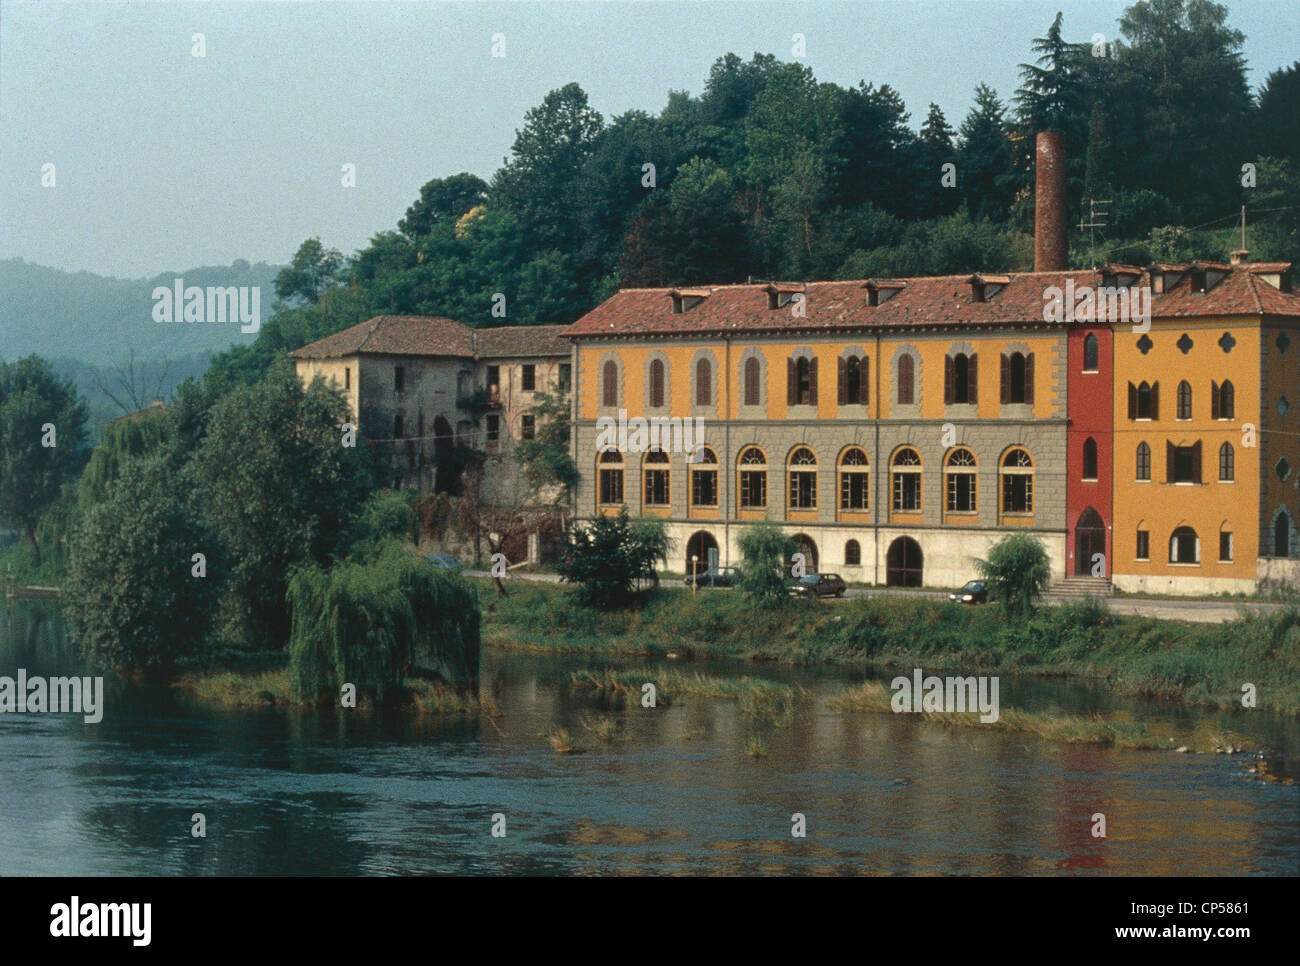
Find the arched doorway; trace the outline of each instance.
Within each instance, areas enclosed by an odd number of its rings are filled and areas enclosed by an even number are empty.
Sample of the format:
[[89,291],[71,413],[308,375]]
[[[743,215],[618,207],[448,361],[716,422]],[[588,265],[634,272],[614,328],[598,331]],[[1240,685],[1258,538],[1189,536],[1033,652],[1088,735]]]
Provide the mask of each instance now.
[[1104,522],[1094,508],[1089,507],[1079,516],[1075,530],[1075,576],[1090,576],[1092,572],[1092,559],[1095,554],[1103,554],[1103,576],[1107,576],[1109,572],[1108,561],[1105,560],[1106,544],[1106,535]]
[[[718,551],[718,543],[710,533],[703,531],[698,531],[690,537],[687,543],[684,565],[684,574],[689,577],[693,572],[704,573],[709,569],[710,559],[710,550],[714,551],[715,559]],[[692,556],[698,557],[698,561],[693,565]]]
[[[803,555],[805,573],[817,573],[819,560],[817,547],[814,541],[807,535],[801,533],[796,535],[792,538],[794,545],[794,552]],[[787,572],[793,562],[787,561]]]
[[887,586],[918,587],[922,585],[923,557],[919,544],[911,537],[898,537],[890,545],[887,552]]
[[1277,514],[1274,522],[1273,557],[1287,558],[1291,556],[1290,549],[1290,521],[1289,514],[1284,510]]

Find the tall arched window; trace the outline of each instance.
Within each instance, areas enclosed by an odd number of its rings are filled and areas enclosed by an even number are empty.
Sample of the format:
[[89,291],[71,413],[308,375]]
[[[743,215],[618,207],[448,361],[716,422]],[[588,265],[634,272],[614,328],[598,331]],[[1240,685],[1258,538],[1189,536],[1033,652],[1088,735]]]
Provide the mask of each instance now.
[[788,405],[817,405],[817,359],[802,356],[797,359],[792,358],[788,359]]
[[1177,405],[1176,418],[1182,420],[1188,420],[1192,418],[1192,388],[1188,381],[1184,380],[1179,383],[1177,390]]
[[621,453],[613,449],[607,449],[598,457],[598,483],[600,504],[606,506],[615,506],[622,505],[624,501],[624,461]]
[[1099,368],[1099,342],[1095,334],[1090,333],[1085,336],[1083,348],[1083,372],[1097,372]]
[[700,446],[692,453],[689,461],[690,475],[690,502],[692,507],[718,507],[718,460],[713,450],[707,447]]
[[1219,481],[1229,482],[1235,480],[1235,453],[1231,442],[1224,442],[1221,446],[1219,452]]
[[1200,564],[1200,554],[1199,539],[1194,528],[1183,526],[1175,529],[1171,535],[1170,542],[1169,563],[1192,564]]
[[1277,514],[1274,523],[1273,556],[1287,558],[1291,556],[1290,552],[1291,546],[1290,531],[1291,527],[1289,514],[1285,510]]
[[707,359],[702,358],[697,361],[696,368],[696,406],[709,406],[712,402],[711,375],[711,365]]
[[845,543],[844,560],[845,566],[859,566],[861,563],[861,551],[859,541],[851,539]]
[[812,450],[806,447],[798,447],[791,454],[788,467],[788,505],[790,509],[815,509],[817,505],[817,459]]
[[657,447],[648,451],[644,459],[644,470],[643,505],[649,507],[666,507],[670,505],[670,458],[666,452]]
[[757,446],[750,446],[741,451],[739,459],[739,483],[738,490],[740,507],[753,509],[767,507],[767,467],[765,454]]
[[1138,481],[1150,481],[1151,477],[1151,450],[1149,446],[1146,442],[1140,442],[1136,451],[1136,464],[1135,479]]
[[973,513],[977,511],[977,493],[976,460],[970,449],[956,448],[947,456],[945,468],[947,501],[946,506],[948,512],[963,513]]
[[868,400],[868,360],[864,357],[851,356],[839,359],[838,401],[841,405],[848,404],[866,404]]
[[911,405],[914,401],[914,362],[911,354],[903,354],[898,359],[897,368],[898,374],[897,403],[901,405]]
[[1083,458],[1082,479],[1087,480],[1098,480],[1098,447],[1095,439],[1088,437],[1083,444]]
[[1004,354],[1001,358],[1001,403],[1033,403],[1033,353],[1026,355],[1019,352],[1014,352],[1009,355]]
[[1009,451],[1003,459],[1000,469],[1002,480],[1002,513],[1028,514],[1033,512],[1033,488],[1034,470],[1032,460],[1025,449],[1016,448]]
[[977,402],[977,354],[968,355],[959,353],[954,356],[945,356],[945,404],[972,404]]
[[602,367],[602,404],[607,407],[618,407],[618,368],[615,360],[607,360]]
[[1235,418],[1235,391],[1232,383],[1225,380],[1222,384],[1212,381],[1211,386],[1211,419],[1219,419],[1230,420]]
[[744,406],[760,406],[760,364],[758,359],[751,357],[745,361],[743,373],[744,397]]
[[850,447],[841,455],[839,471],[840,483],[840,510],[864,511],[869,508],[869,464],[865,451],[858,447]]
[[922,510],[922,466],[920,458],[916,451],[908,446],[896,452],[892,462],[892,510],[900,512],[915,512]]
[[662,408],[665,403],[665,365],[660,359],[651,360],[650,368],[649,407],[654,408]]

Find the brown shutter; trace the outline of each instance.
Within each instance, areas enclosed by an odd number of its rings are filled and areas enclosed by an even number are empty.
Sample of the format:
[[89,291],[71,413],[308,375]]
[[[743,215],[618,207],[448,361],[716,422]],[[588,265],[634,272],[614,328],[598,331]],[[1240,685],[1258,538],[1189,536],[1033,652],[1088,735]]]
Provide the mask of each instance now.
[[1211,389],[1211,418],[1216,420],[1220,418],[1220,391],[1217,382],[1212,380]]
[[977,403],[978,397],[978,373],[977,354],[973,353],[968,357],[967,367],[968,373],[968,395],[967,402],[971,404]]
[[864,356],[860,361],[858,403],[867,404],[869,399],[868,384],[869,386],[869,358]]
[[1030,352],[1025,356],[1024,391],[1024,401],[1028,404],[1034,403],[1034,353]]
[[809,401],[811,405],[817,405],[818,399],[818,360],[814,357],[809,362],[808,369],[809,385]]
[[1167,440],[1166,443],[1166,483],[1174,483],[1175,448],[1173,443]]
[[1202,443],[1199,439],[1192,447],[1192,460],[1193,482],[1197,484],[1202,483]]
[[1137,391],[1135,386],[1132,382],[1128,382],[1128,417],[1131,421],[1136,418],[1137,397]]
[[945,377],[944,400],[945,405],[951,405],[954,400],[954,359],[949,355],[945,355]]
[[898,401],[900,405],[909,405],[914,403],[914,367],[912,357],[906,354],[899,357],[898,364],[899,385],[898,390]]
[[1009,403],[1010,393],[1010,369],[1009,356],[1004,352],[1000,357],[1000,403],[1005,404]]
[[837,361],[838,381],[838,395],[837,400],[840,405],[844,405],[847,401],[847,382],[846,361],[842,356]]
[[1158,382],[1154,382],[1151,387],[1151,419],[1156,421],[1159,417],[1158,390]]
[[797,364],[795,359],[792,357],[787,359],[787,404],[791,406],[796,405],[797,393]]

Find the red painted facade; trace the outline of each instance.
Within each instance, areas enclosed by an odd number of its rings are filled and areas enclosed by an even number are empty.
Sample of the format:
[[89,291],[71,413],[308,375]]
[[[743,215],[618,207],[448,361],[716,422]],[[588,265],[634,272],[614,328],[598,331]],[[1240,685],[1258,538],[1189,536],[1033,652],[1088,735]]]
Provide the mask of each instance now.
[[[1112,576],[1112,485],[1113,369],[1112,334],[1108,323],[1071,324],[1067,336],[1068,367],[1067,496],[1067,536],[1065,570],[1067,576],[1092,575],[1091,556],[1098,552],[1105,554],[1104,577]],[[1086,473],[1085,455],[1089,438],[1096,444],[1096,479],[1090,479]],[[1097,371],[1089,371],[1085,366],[1086,345],[1090,336],[1097,340]],[[1088,526],[1098,520],[1084,517],[1089,509],[1094,510],[1104,531]]]

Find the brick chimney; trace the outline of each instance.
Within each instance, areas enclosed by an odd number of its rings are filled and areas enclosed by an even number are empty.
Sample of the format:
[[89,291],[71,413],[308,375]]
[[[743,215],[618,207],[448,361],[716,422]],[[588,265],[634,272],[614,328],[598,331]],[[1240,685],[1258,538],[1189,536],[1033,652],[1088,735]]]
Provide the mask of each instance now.
[[1249,263],[1249,250],[1243,249],[1240,249],[1230,252],[1231,265],[1244,265]]
[[1053,131],[1038,132],[1036,139],[1035,230],[1035,272],[1066,271],[1068,252],[1066,229],[1066,181],[1064,140],[1061,133]]

